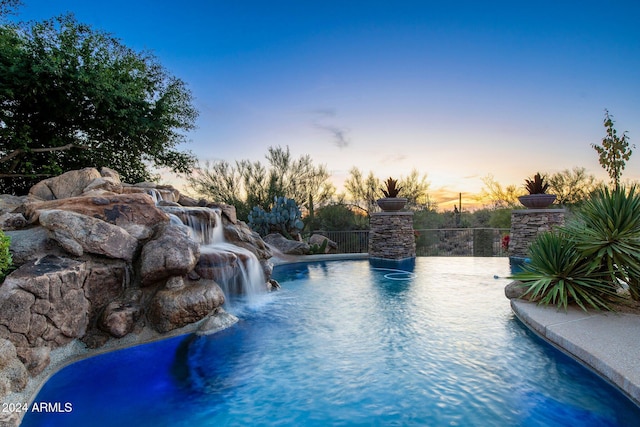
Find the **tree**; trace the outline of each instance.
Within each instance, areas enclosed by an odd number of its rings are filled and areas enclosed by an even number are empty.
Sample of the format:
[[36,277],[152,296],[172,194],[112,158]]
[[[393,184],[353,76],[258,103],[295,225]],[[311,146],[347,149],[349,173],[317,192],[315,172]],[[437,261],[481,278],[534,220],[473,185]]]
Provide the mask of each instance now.
[[485,185],[479,195],[479,200],[483,202],[490,202],[492,209],[513,208],[519,205],[518,196],[523,195],[523,191],[517,189],[516,185],[509,185],[503,188],[501,184],[494,180],[494,176],[490,174],[481,179]]
[[196,160],[190,153],[178,151],[174,147],[186,141],[183,132],[194,128],[197,112],[192,105],[192,96],[183,81],[170,75],[150,53],[133,51],[108,34],[77,22],[71,14],[42,22],[27,24],[21,27],[5,25],[0,28],[0,164],[0,192],[20,193],[25,191],[37,180],[73,169],[108,166],[118,171],[124,180],[132,183],[152,179],[151,167],[167,167],[178,173],[188,173]]
[[258,206],[265,210],[269,210],[275,197],[282,196],[294,200],[299,205],[306,208],[309,200],[320,206],[328,201],[336,190],[329,180],[330,176],[325,166],[315,166],[309,155],[302,156],[297,159],[293,158],[288,147],[269,147],[266,157],[268,163],[267,167],[258,161],[240,160],[233,165],[226,161],[207,162],[204,166],[198,167],[188,179],[190,187],[197,193],[217,201],[234,205],[239,218],[245,219],[252,208]]
[[[378,211],[376,200],[382,196],[381,188],[383,187],[382,181],[371,172],[365,178],[362,172],[358,168],[354,167],[349,171],[349,176],[344,184],[346,190],[352,202],[357,206],[369,214]],[[399,197],[407,198],[407,206],[411,209],[415,210],[422,209],[431,209],[434,205],[430,199],[428,193],[429,183],[425,174],[420,176],[417,170],[413,169],[409,175],[405,178],[401,177],[398,181],[397,187],[401,188]]]
[[614,124],[613,117],[609,114],[608,110],[605,110],[604,126],[605,126],[607,135],[603,138],[601,146],[594,144],[591,145],[599,155],[599,163],[607,172],[616,189],[620,187],[620,178],[625,167],[625,162],[628,161],[633,151],[629,147],[627,132],[623,132],[622,137],[618,137],[617,132],[613,126]]
[[417,170],[413,169],[409,175],[405,178],[400,179],[399,185],[402,189],[401,196],[407,198],[407,207],[413,210],[430,209],[434,206],[429,196],[428,191],[430,184],[427,180],[427,174],[420,176]]
[[547,179],[549,186],[549,193],[556,195],[558,203],[564,205],[575,205],[589,198],[590,194],[598,187],[598,183],[594,175],[587,174],[586,169],[582,167],[575,167],[571,170],[566,170],[550,175]]
[[0,18],[6,15],[7,15],[15,13],[15,9],[22,5],[22,1],[20,0],[0,0]]
[[379,197],[380,188],[382,184],[380,179],[374,176],[373,172],[370,171],[366,179],[357,167],[353,167],[349,172],[349,176],[344,183],[344,187],[349,195],[352,202],[357,206],[366,212],[368,216],[377,210],[376,201]]

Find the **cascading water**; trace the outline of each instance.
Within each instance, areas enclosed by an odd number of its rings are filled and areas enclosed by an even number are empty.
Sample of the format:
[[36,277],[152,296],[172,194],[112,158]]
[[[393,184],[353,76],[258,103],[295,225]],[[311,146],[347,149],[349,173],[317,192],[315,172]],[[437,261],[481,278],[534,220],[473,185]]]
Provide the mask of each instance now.
[[235,268],[221,270],[221,276],[218,282],[227,297],[239,294],[244,295],[250,304],[254,297],[265,292],[265,279],[262,267],[255,254],[249,250],[225,241],[220,209],[214,209],[215,217],[215,223],[212,228],[202,223],[196,229],[201,237],[201,258],[209,254],[223,255],[223,257],[234,260]]
[[[222,289],[225,295],[225,306],[229,309],[233,304],[233,300],[239,295],[250,305],[255,304],[257,296],[266,292],[265,277],[260,261],[252,251],[226,241],[220,208],[160,206],[170,216],[171,222],[186,225],[189,229],[194,240],[200,243],[200,259],[195,271],[203,278],[215,280]],[[157,196],[158,192],[151,196]]]

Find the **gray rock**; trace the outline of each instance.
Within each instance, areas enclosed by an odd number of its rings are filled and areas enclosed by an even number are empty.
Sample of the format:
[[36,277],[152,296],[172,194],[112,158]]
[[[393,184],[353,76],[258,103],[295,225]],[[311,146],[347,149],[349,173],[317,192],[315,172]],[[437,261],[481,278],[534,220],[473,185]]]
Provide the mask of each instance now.
[[108,177],[99,177],[90,182],[83,190],[83,194],[96,191],[104,191],[113,193],[118,194],[122,193],[123,186],[119,179],[116,179]]
[[231,326],[239,321],[237,317],[227,312],[222,309],[218,309],[215,313],[207,317],[202,323],[199,327],[196,333],[198,335],[209,335],[220,331]]
[[29,372],[30,376],[34,377],[40,374],[50,363],[50,348],[45,346],[41,347],[21,347],[17,348],[18,357]]
[[118,172],[110,168],[106,167],[102,167],[100,170],[100,175],[105,178],[111,178],[114,182],[121,183],[121,181],[120,176]]
[[26,229],[10,231],[4,233],[11,238],[10,249],[12,256],[14,265],[20,266],[30,261],[34,261],[48,254],[55,255],[63,255],[64,252],[57,243],[49,238],[49,232],[44,228],[39,226]]
[[0,196],[0,215],[6,213],[14,213],[27,201],[27,197],[23,196],[20,197],[12,195],[4,194]]
[[140,240],[146,240],[152,236],[156,226],[169,221],[169,217],[156,207],[149,196],[145,194],[111,194],[97,197],[84,195],[67,199],[29,203],[26,208],[26,213],[31,223],[37,222],[40,212],[48,210],[63,210],[102,220],[125,229],[129,234]]
[[99,321],[99,328],[104,331],[117,338],[123,337],[133,331],[136,323],[142,314],[142,308],[140,304],[141,291],[133,294],[126,299],[115,301],[109,304],[105,309]]
[[141,278],[143,287],[168,278],[172,276],[180,276],[185,275],[191,271],[195,267],[200,255],[200,250],[199,246],[189,235],[188,229],[182,225],[168,224],[159,231],[159,236],[155,239],[150,241],[143,247],[141,255]]
[[260,236],[258,233],[253,230],[242,221],[238,221],[235,225],[225,224],[224,231],[225,238],[228,242],[246,249],[254,253],[259,260],[267,260],[273,256],[270,248]]
[[11,230],[22,229],[27,225],[27,221],[25,217],[20,213],[5,213],[0,216],[0,230]]
[[272,233],[264,237],[264,241],[269,245],[273,247],[283,254],[292,255],[304,255],[309,254],[310,248],[307,243],[294,240],[287,239],[282,235],[278,233]]
[[527,288],[523,286],[521,282],[517,281],[513,281],[505,286],[505,296],[509,299],[520,299],[524,297],[524,299],[529,299],[529,296],[523,297],[527,290]]
[[131,261],[137,249],[138,241],[122,228],[98,219],[86,216],[73,212],[54,209],[40,212],[39,220],[41,225],[49,230],[51,238],[55,240],[66,250],[73,255],[80,256],[85,252],[102,255],[113,258]]
[[325,236],[317,234],[313,234],[309,239],[309,245],[312,246],[317,245],[319,249],[323,245],[325,241],[327,241],[324,252],[325,254],[332,253],[336,253],[337,249],[337,243],[331,240]]
[[202,280],[197,282],[190,282],[185,287],[178,289],[161,289],[154,297],[150,304],[147,316],[153,327],[159,332],[163,333],[199,321],[214,311],[224,303],[224,295],[221,289],[214,281]]
[[40,182],[35,185],[30,189],[29,194],[34,196],[42,200],[50,200],[67,198],[81,195],[86,187],[95,179],[102,177],[96,168],[85,168],[85,169],[66,172],[59,176],[47,179]]

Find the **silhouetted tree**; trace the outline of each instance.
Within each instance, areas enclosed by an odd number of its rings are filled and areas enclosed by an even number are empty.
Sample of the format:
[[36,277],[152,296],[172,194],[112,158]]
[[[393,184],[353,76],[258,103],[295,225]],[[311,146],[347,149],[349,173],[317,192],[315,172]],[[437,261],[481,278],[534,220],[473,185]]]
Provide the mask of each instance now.
[[298,205],[305,209],[310,199],[317,207],[326,204],[336,190],[329,180],[330,176],[325,166],[315,166],[309,154],[293,159],[288,147],[269,147],[266,156],[267,166],[258,161],[240,160],[232,164],[226,161],[208,162],[197,168],[188,179],[190,187],[197,193],[213,200],[230,204],[235,206],[239,218],[246,219],[249,212],[254,206],[259,206],[268,211],[276,195],[295,200]]
[[585,168],[581,167],[575,167],[571,170],[567,169],[563,171],[549,175],[547,179],[549,186],[548,193],[556,195],[558,204],[569,205],[577,204],[587,199],[594,190],[598,187],[598,183],[594,175],[587,173]]
[[630,158],[632,151],[629,147],[627,132],[623,132],[622,137],[618,137],[617,132],[614,127],[613,118],[606,109],[605,111],[604,127],[605,126],[607,135],[603,138],[601,146],[594,144],[591,145],[599,155],[599,163],[607,172],[616,189],[619,188],[622,172],[625,168],[625,164]]

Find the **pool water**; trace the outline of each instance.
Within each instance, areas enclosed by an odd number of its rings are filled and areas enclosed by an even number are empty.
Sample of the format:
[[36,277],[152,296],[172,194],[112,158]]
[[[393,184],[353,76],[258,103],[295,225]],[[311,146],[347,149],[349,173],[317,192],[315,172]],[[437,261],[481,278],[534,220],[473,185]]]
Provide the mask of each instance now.
[[286,426],[364,425],[429,426],[615,426],[638,425],[640,409],[603,380],[533,335],[514,318],[503,290],[510,272],[507,258],[417,258],[411,273],[375,267],[368,261],[340,261],[280,266],[273,272],[283,289],[265,296],[257,306],[233,305],[242,321],[230,328],[212,336],[183,336],[119,351],[78,362],[60,371],[45,384],[35,402],[71,403],[71,413],[27,413],[22,426],[246,426],[263,425]]

